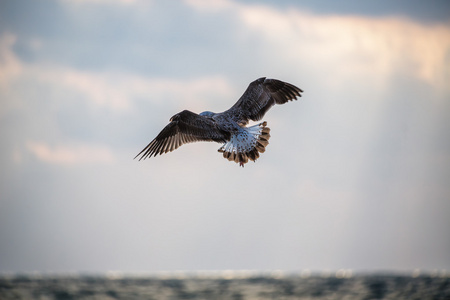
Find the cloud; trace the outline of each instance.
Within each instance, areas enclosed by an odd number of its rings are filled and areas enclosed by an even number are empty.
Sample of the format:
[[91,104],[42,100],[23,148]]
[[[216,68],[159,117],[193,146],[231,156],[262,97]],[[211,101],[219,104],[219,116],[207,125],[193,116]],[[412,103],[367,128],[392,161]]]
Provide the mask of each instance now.
[[254,45],[266,54],[272,53],[276,54],[277,61],[282,60],[286,63],[290,63],[293,69],[303,66],[301,57],[308,58],[315,68],[327,68],[323,75],[328,77],[327,81],[338,85],[356,75],[370,77],[381,84],[389,79],[389,75],[402,70],[439,89],[448,88],[449,75],[447,71],[450,65],[447,55],[450,50],[450,29],[448,24],[436,24],[430,25],[417,23],[407,19],[387,17],[371,18],[352,16],[325,16],[310,14],[296,9],[280,10],[264,5],[248,5],[228,0],[215,1],[185,0],[191,7],[203,13],[218,13],[226,10],[237,16],[242,24],[240,34],[258,34],[261,45]]
[[35,157],[44,162],[53,164],[70,166],[69,165],[92,163],[108,164],[115,161],[114,155],[109,148],[102,146],[94,146],[85,144],[69,145],[63,145],[51,146],[43,142],[31,141],[27,143],[27,148]]
[[230,8],[236,8],[237,4],[234,2],[226,0],[218,0],[214,1],[202,0],[185,0],[184,2],[198,10],[200,10],[206,12],[215,12]]
[[110,71],[84,71],[68,66],[61,65],[57,66],[43,63],[27,63],[19,59],[11,49],[17,39],[14,35],[7,34],[0,37],[0,87],[5,91],[9,89],[15,80],[23,84],[46,85],[55,90],[63,89],[72,94],[77,93],[81,96],[79,101],[87,101],[93,107],[103,107],[118,112],[122,112],[130,110],[137,99],[151,102],[156,105],[174,105],[178,107],[177,103],[191,102],[195,105],[199,101],[206,100],[212,96],[219,95],[223,97],[232,97],[235,92],[231,84],[225,77],[217,75],[183,79],[179,79],[167,77],[151,77],[124,72]]
[[22,69],[22,65],[19,59],[14,53],[12,49],[17,39],[15,35],[7,33],[0,36],[0,88],[4,89],[8,88],[12,80],[18,77],[21,73]]
[[224,78],[220,76],[212,76],[188,79],[158,78],[152,78],[128,73],[108,72],[87,72],[69,68],[59,68],[49,69],[44,67],[34,70],[36,77],[40,80],[52,85],[62,87],[83,94],[85,99],[94,106],[99,107],[106,107],[114,111],[123,112],[131,109],[136,101],[144,101],[153,103],[155,105],[164,105],[170,107],[176,106],[178,109],[182,108],[182,104],[188,102],[192,103],[192,109],[198,108],[198,103],[214,95],[219,94],[224,97],[233,95],[233,89],[229,82]]
[[140,0],[59,0],[64,3],[77,4],[75,5],[82,4],[105,4],[103,5],[116,4],[129,5],[134,4]]

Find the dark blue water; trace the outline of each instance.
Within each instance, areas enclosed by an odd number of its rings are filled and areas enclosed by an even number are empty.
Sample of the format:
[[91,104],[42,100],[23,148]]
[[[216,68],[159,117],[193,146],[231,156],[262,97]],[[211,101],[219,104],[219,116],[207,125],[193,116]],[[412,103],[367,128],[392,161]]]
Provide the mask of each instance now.
[[420,276],[416,277],[389,275],[358,275],[347,278],[312,276],[305,278],[298,276],[285,276],[281,277],[265,276],[251,276],[244,278],[209,278],[194,276],[187,276],[182,279],[178,278],[139,277],[133,276],[126,277],[95,276],[0,276],[0,299],[4,300],[11,299],[208,299],[333,299],[434,299],[450,300],[450,277]]

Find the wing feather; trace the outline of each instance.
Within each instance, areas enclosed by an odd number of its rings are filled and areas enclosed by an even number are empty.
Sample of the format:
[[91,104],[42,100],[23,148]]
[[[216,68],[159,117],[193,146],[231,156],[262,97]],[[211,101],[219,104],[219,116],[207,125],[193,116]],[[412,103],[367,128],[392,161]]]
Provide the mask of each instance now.
[[213,120],[186,110],[185,110],[171,117],[169,124],[158,134],[156,138],[151,141],[135,158],[140,156],[139,160],[165,153],[173,151],[184,144],[199,141],[207,141],[226,142],[229,134],[217,128]]
[[235,115],[238,120],[243,124],[247,124],[249,119],[256,121],[261,120],[267,111],[276,104],[283,104],[289,101],[298,99],[296,98],[301,96],[302,90],[299,88],[289,83],[274,79],[267,79],[263,77],[252,82],[238,101],[226,112]]

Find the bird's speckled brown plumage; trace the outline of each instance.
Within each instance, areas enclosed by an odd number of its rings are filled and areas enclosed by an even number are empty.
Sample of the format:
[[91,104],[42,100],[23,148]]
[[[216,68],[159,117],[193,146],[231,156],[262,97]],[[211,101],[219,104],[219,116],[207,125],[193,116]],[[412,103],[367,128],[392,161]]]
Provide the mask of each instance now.
[[185,110],[173,116],[168,124],[135,158],[140,156],[139,160],[173,151],[183,144],[198,141],[211,141],[225,143],[219,150],[228,160],[237,162],[242,166],[250,160],[254,161],[259,157],[259,153],[264,152],[270,138],[269,129],[266,122],[250,127],[245,127],[250,120],[255,121],[261,120],[267,111],[276,104],[282,104],[300,97],[302,90],[291,84],[274,79],[267,79],[263,77],[252,82],[237,102],[229,109],[221,113],[204,112],[200,114]]

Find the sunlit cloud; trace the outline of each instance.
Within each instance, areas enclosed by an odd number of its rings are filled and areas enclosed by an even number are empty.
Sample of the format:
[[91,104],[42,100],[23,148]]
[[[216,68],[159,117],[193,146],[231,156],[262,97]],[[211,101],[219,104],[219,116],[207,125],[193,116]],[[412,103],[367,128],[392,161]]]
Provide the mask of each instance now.
[[185,2],[189,5],[194,7],[199,10],[211,12],[214,12],[222,10],[236,6],[237,5],[233,2],[226,0],[217,0],[213,1],[203,0],[185,0]]
[[133,108],[133,104],[137,101],[147,101],[157,105],[163,105],[180,109],[188,102],[192,102],[192,109],[202,109],[198,104],[218,94],[224,97],[234,95],[234,91],[231,85],[224,77],[214,76],[186,79],[165,78],[161,77],[154,78],[142,76],[130,73],[85,71],[81,71],[67,67],[51,67],[43,65],[28,65],[26,69],[27,74],[42,83],[58,88],[67,89],[73,93],[81,93],[83,101],[87,101],[94,107],[105,107],[118,112],[128,111]]
[[22,70],[22,65],[19,59],[14,53],[12,49],[17,39],[15,35],[6,33],[0,37],[0,88],[4,89],[8,88],[11,81],[19,76]]
[[226,78],[219,76],[208,76],[196,78],[186,79],[160,78],[148,78],[135,76],[131,76],[123,81],[123,85],[135,95],[155,104],[162,104],[176,107],[178,109],[184,109],[187,102],[191,104],[191,109],[203,109],[199,106],[210,98],[218,94],[223,97],[232,96],[234,92],[233,88]]
[[100,163],[102,164],[114,162],[115,158],[113,153],[109,148],[102,146],[94,146],[85,144],[69,145],[61,145],[51,146],[43,142],[31,141],[27,143],[27,148],[35,157],[44,162],[53,164],[64,165],[68,165],[92,163]]
[[[126,112],[133,108],[136,101],[147,101],[157,105],[163,105],[174,108],[181,109],[188,103],[192,109],[201,109],[208,99],[218,94],[222,97],[232,97],[235,93],[230,83],[223,76],[209,76],[187,79],[182,79],[158,77],[146,77],[130,73],[89,71],[82,71],[68,67],[53,67],[42,65],[24,65],[22,75],[34,78],[34,83],[46,84],[55,89],[65,89],[71,93],[80,93],[80,101],[87,101],[93,108],[102,107],[118,112]],[[22,65],[20,61],[16,61],[18,65]]]
[[224,9],[231,10],[239,17],[244,26],[242,32],[256,32],[262,37],[264,45],[263,49],[269,53],[275,53],[295,66],[299,56],[308,57],[314,61],[321,62],[321,66],[327,66],[328,70],[324,76],[328,76],[327,81],[331,83],[339,84],[352,78],[357,74],[370,77],[381,85],[389,79],[389,75],[402,70],[440,89],[448,88],[450,62],[447,57],[450,50],[450,27],[446,24],[429,25],[417,23],[411,20],[399,18],[374,18],[354,16],[327,16],[311,14],[294,8],[282,11],[265,5],[247,5],[228,0],[214,1],[189,0],[185,1],[195,9],[205,13],[216,13]]
[[78,92],[84,94],[86,98],[95,105],[98,106],[108,107],[114,110],[121,111],[129,109],[130,105],[130,101],[126,91],[116,84],[116,80],[105,74],[98,74],[78,71],[71,69],[61,69],[59,70],[50,70],[39,77],[42,79],[46,79],[56,86],[63,86]]

